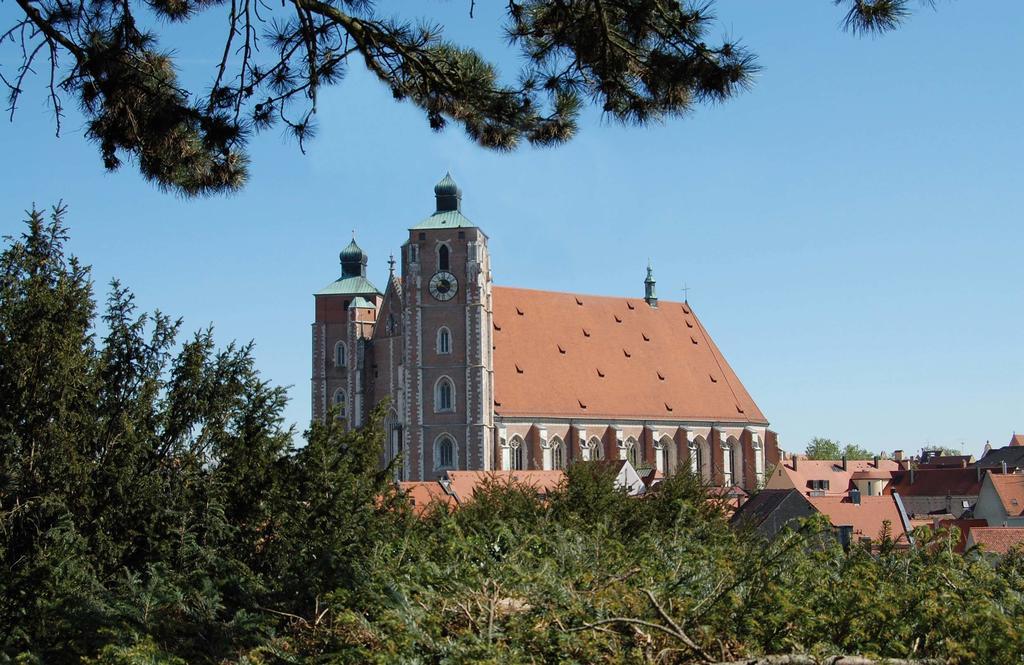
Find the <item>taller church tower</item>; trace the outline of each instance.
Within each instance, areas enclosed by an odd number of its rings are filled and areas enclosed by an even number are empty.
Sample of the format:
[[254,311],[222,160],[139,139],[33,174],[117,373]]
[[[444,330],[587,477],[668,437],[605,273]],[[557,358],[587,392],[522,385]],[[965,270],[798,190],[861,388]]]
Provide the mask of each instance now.
[[436,210],[431,216],[411,228],[402,252],[403,321],[405,357],[404,394],[408,396],[404,418],[408,457],[406,469],[410,481],[440,478],[447,469],[493,469],[493,444],[492,281],[486,235],[461,213],[461,191],[449,174],[435,186]]

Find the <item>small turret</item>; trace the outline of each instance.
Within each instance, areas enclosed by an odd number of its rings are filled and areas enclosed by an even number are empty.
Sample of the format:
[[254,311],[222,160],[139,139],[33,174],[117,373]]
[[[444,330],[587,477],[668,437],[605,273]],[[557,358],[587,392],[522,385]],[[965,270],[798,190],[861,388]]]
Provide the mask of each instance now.
[[655,290],[655,280],[653,276],[653,270],[649,261],[647,269],[647,275],[644,282],[645,286],[645,300],[648,305],[653,308],[656,308],[658,300]]

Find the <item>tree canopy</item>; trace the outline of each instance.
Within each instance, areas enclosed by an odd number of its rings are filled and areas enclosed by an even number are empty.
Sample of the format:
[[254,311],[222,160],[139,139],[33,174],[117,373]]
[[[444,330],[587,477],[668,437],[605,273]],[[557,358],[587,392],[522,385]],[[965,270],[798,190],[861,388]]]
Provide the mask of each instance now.
[[[488,55],[446,39],[440,24],[379,14],[372,0],[283,0],[280,4],[256,0],[14,0],[21,12],[0,37],[21,63],[0,75],[8,90],[11,119],[32,74],[39,72],[59,129],[67,97],[84,112],[86,135],[98,144],[105,168],[115,171],[127,159],[158,186],[191,196],[242,188],[247,175],[247,144],[252,135],[283,124],[302,145],[314,133],[319,90],[338,83],[355,57],[396,97],[417,105],[435,131],[454,123],[485,149],[510,150],[522,143],[553,146],[573,137],[582,108],[592,104],[613,121],[639,125],[688,113],[696,104],[727,101],[748,85],[757,67],[755,56],[736,40],[712,41],[714,3],[665,0],[508,0],[501,28],[524,64],[516,75],[502,77]],[[187,89],[177,74],[182,64],[161,38],[167,23],[188,24],[200,13],[215,9],[224,13],[224,40],[209,44],[209,59],[216,62],[204,87]],[[844,14],[842,25],[852,33],[893,30],[910,14],[913,0],[831,0]],[[473,14],[476,0],[466,0],[467,10]]]
[[841,445],[838,441],[821,437],[814,437],[807,445],[805,452],[806,459],[817,460],[838,460],[845,456],[848,460],[868,460],[874,458],[874,453],[856,444]]
[[181,323],[163,314],[138,314],[129,291],[114,283],[104,306],[96,307],[89,269],[65,253],[64,209],[59,207],[49,217],[33,210],[24,236],[7,241],[0,266],[0,662],[112,665],[347,663],[709,663],[776,656],[772,664],[822,662],[839,653],[943,663],[1017,663],[1024,644],[1024,558],[1017,551],[997,561],[955,551],[956,538],[918,528],[915,547],[902,549],[884,532],[874,545],[842,549],[820,517],[798,525],[771,542],[727,523],[727,507],[683,468],[641,500],[617,490],[606,467],[581,461],[568,467],[566,483],[542,499],[531,486],[492,482],[455,512],[438,505],[418,519],[379,462],[384,443],[379,411],[362,430],[348,431],[333,417],[305,432],[303,446],[281,422],[286,393],[259,377],[248,344],[218,348],[209,329],[176,343]]

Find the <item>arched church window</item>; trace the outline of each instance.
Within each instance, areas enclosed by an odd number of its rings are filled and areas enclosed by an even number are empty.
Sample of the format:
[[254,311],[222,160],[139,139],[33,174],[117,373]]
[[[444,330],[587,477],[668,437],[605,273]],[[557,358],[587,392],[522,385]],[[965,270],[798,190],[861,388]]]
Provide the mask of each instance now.
[[510,448],[511,468],[514,470],[524,470],[525,466],[525,461],[524,450],[525,446],[523,440],[518,436],[514,436],[509,443]]
[[345,418],[347,414],[347,400],[345,391],[340,388],[335,391],[333,401],[337,411],[337,418]]
[[452,345],[451,340],[451,331],[446,327],[442,326],[438,331],[437,336],[437,353],[442,354],[450,354]]
[[450,251],[447,245],[441,244],[438,249],[438,271],[448,271],[450,267],[449,255]]
[[347,347],[343,341],[339,341],[335,344],[334,351],[334,362],[336,367],[345,367],[347,363]]
[[449,377],[443,377],[436,383],[435,394],[435,411],[441,412],[448,411],[454,411],[454,385]]
[[442,435],[437,441],[435,446],[436,452],[436,466],[440,469],[451,469],[455,468],[456,450],[456,445],[453,439],[448,435]]
[[599,439],[595,437],[592,437],[587,444],[587,459],[593,461],[601,460],[602,455],[602,447]]
[[565,460],[565,448],[563,443],[559,437],[554,437],[551,441],[551,468],[554,470],[560,470],[564,468]]
[[689,452],[689,464],[691,473],[696,476],[700,476],[702,465],[701,452],[700,448],[696,442],[690,442],[688,446]]
[[733,485],[734,467],[734,452],[732,444],[729,440],[722,443],[723,463],[723,485],[728,487]]
[[627,440],[625,444],[626,450],[626,458],[635,469],[639,465],[639,448],[636,441],[632,438]]
[[758,487],[762,487],[764,484],[764,452],[760,439],[757,435],[753,435],[752,440],[752,446],[754,458],[755,473],[755,477]]

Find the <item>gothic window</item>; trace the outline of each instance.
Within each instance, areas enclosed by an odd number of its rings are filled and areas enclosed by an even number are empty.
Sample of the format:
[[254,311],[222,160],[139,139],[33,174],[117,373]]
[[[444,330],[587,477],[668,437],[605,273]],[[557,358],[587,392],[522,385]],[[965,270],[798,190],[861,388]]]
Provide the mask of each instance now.
[[438,248],[438,271],[448,271],[450,267],[449,255],[450,251],[447,245],[441,244]]
[[335,344],[334,351],[334,363],[336,367],[345,367],[347,363],[347,347],[343,341],[339,341]]
[[723,485],[728,487],[733,485],[734,465],[734,450],[731,441],[722,442],[723,468]]
[[440,436],[435,443],[436,467],[439,469],[452,469],[456,467],[456,445],[453,439],[449,435],[445,434]]
[[451,340],[451,335],[450,330],[446,327],[442,326],[438,331],[437,336],[437,354],[450,354],[452,345]]
[[418,261],[418,246],[414,244],[409,244],[409,258],[410,262],[414,263]]
[[525,466],[524,450],[525,446],[523,440],[518,436],[514,436],[509,443],[510,449],[511,468],[514,470],[524,470]]
[[764,486],[764,454],[762,445],[759,437],[756,434],[752,436],[752,446],[754,458],[755,474],[755,479],[758,487]]
[[560,470],[564,468],[565,462],[565,448],[563,443],[559,437],[553,437],[550,443],[551,445],[551,468],[554,470]]
[[435,412],[441,412],[454,411],[454,383],[447,377],[443,377],[437,381],[435,389]]
[[700,476],[702,464],[701,453],[700,448],[696,442],[690,442],[688,446],[689,452],[689,456],[690,472],[696,476]]
[[635,439],[630,438],[625,442],[626,454],[626,458],[635,469],[639,464],[639,447]]
[[671,452],[674,452],[673,443],[670,437],[664,436],[654,443],[656,459],[656,466],[663,474],[667,475],[674,471]]
[[593,461],[600,460],[602,456],[602,448],[600,440],[596,437],[592,437],[587,444],[587,459]]
[[340,388],[335,391],[333,400],[334,404],[337,409],[337,418],[345,418],[347,414],[347,403],[346,394],[343,389]]

